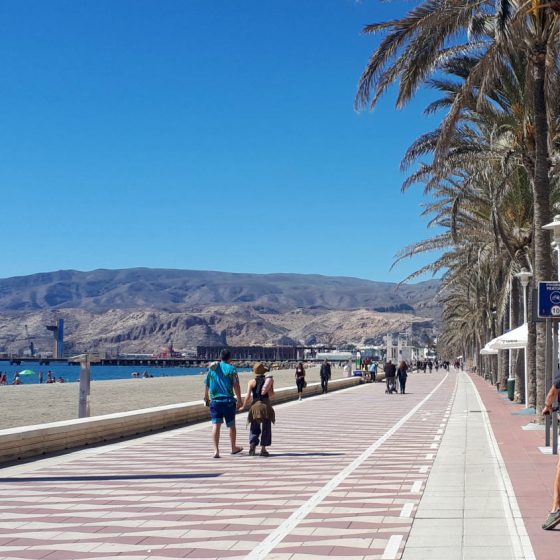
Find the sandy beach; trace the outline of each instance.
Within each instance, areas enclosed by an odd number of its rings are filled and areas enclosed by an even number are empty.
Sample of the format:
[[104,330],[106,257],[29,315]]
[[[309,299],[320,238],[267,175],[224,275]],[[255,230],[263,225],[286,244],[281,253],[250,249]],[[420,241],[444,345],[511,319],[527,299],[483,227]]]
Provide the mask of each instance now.
[[[203,382],[204,375],[178,377],[156,377],[148,379],[134,379],[103,381],[92,381],[91,386],[90,407],[92,416],[172,404],[202,400],[204,392]],[[0,429],[10,428],[77,418],[79,389],[79,383],[6,386],[0,386]],[[295,386],[294,370],[279,370],[274,373],[276,388]],[[306,369],[307,382],[319,381],[319,366]],[[248,382],[252,377],[252,372],[240,373],[241,389],[244,394]],[[342,378],[343,368],[333,367],[332,374],[333,379]]]

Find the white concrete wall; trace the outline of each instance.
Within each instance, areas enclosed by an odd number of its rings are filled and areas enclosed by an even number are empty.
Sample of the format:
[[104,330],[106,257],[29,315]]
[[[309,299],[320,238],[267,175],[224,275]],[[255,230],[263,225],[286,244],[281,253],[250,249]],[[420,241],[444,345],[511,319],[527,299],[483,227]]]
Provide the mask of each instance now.
[[[149,432],[209,420],[209,409],[201,402],[191,402],[79,419],[0,430],[0,463],[6,463],[106,441],[108,442]],[[273,403],[285,402],[297,398],[297,390],[294,386],[277,390]],[[361,378],[348,378],[329,381],[329,391],[346,388],[361,383]],[[320,383],[309,383],[304,392],[305,397],[321,393]]]

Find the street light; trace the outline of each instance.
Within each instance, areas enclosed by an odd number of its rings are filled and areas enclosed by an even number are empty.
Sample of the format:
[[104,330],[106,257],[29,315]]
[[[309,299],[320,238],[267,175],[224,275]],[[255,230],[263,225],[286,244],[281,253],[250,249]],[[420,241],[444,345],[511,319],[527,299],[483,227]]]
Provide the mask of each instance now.
[[[552,231],[553,235],[553,240],[556,246],[557,250],[560,248],[560,215],[555,215],[553,222],[552,222],[543,226],[542,225],[542,229]],[[557,271],[558,275],[557,277],[560,282],[560,259],[557,259]]]
[[[527,288],[529,284],[531,277],[534,275],[526,269],[524,267],[520,272],[514,275],[520,280],[523,290],[523,304],[524,318],[524,322],[526,325],[528,321],[527,312]],[[524,369],[525,391],[525,405],[527,409],[528,405],[528,367],[527,346],[525,346],[524,351]]]

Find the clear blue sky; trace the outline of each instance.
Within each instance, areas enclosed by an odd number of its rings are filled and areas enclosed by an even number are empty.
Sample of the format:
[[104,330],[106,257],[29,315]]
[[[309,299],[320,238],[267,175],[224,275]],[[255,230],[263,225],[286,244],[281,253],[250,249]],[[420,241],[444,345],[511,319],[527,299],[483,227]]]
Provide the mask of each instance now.
[[400,158],[413,139],[436,125],[421,114],[427,100],[425,95],[400,112],[389,97],[372,113],[356,113],[353,104],[358,78],[378,39],[361,35],[362,25],[403,14],[414,5],[408,2],[383,3],[378,0],[129,0],[3,0],[0,4],[0,170],[3,235],[0,278],[61,269],[123,268],[141,266],[265,273],[292,272],[355,276],[374,280],[399,281],[427,261],[425,257],[406,262],[389,273],[394,254],[404,246],[433,234],[420,214],[421,188],[401,194]]

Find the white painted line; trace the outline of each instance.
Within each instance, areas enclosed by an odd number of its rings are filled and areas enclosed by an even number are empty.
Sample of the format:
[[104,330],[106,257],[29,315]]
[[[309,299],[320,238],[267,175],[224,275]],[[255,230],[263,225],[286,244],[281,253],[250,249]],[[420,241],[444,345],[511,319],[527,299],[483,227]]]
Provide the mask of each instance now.
[[397,557],[399,549],[403,536],[401,535],[392,535],[390,538],[388,543],[383,553],[382,560],[395,560]]
[[[316,507],[380,447],[410,419],[417,414],[418,410],[424,405],[447,379],[447,374],[442,380],[429,394],[368,448],[328,482],[286,519],[247,555],[245,560],[264,560],[271,551]],[[392,536],[385,550],[386,552],[391,545]],[[398,539],[397,550],[402,536],[398,535]],[[390,555],[391,559],[396,557]]]
[[415,481],[410,491],[412,493],[420,493],[422,486],[422,482],[421,480],[419,481]]
[[421,474],[426,474],[428,472],[429,466],[425,465],[420,467],[419,472]]
[[[513,486],[494,434],[491,425],[486,408],[474,383],[469,375],[463,374],[469,380],[472,385],[474,393],[478,401],[479,405],[484,421],[483,422],[491,451],[495,459],[499,485],[503,487],[501,494],[507,522],[514,551],[514,558],[522,558],[526,560],[536,560],[535,554],[530,541],[527,537],[528,534],[518,505]],[[509,510],[511,515],[507,515]]]
[[414,503],[405,503],[403,507],[400,514],[400,517],[403,517],[410,518],[414,507]]

